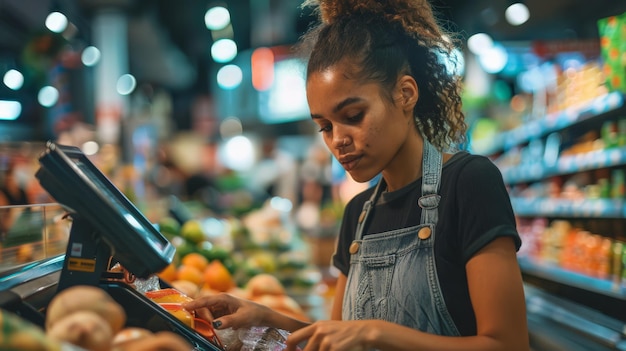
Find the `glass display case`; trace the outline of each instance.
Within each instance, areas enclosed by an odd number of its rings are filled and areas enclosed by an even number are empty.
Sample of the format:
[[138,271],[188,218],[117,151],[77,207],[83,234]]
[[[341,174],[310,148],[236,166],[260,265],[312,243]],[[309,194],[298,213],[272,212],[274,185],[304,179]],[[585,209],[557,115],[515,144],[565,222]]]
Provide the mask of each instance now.
[[18,206],[0,206],[0,274],[5,275],[35,261],[45,260],[64,253],[67,246],[71,222],[66,216],[66,210],[58,203],[41,204]]

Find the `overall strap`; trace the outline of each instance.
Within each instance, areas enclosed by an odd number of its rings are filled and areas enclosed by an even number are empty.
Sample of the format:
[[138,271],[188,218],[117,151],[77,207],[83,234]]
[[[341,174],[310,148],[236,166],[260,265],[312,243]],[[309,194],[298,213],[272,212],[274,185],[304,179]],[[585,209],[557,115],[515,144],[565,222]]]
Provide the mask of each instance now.
[[362,238],[364,227],[372,208],[376,202],[380,194],[386,187],[385,180],[381,177],[377,184],[375,189],[370,198],[365,202],[361,213],[359,216],[355,236],[355,240],[361,240]]
[[437,223],[438,215],[437,209],[441,196],[438,194],[442,169],[442,153],[424,138],[424,142],[422,166],[422,196],[418,199],[418,204],[422,209],[421,220],[420,224],[432,224],[434,227]]
[[[440,195],[438,195],[442,166],[442,154],[431,144],[424,138],[424,142],[422,166],[422,195],[418,200],[418,204],[422,209],[421,224],[429,224],[436,225],[438,216],[437,208],[440,200]],[[375,189],[370,198],[365,202],[361,213],[358,220],[355,237],[355,240],[362,240],[364,227],[372,208],[380,195],[386,187],[385,181],[382,177],[377,184]]]

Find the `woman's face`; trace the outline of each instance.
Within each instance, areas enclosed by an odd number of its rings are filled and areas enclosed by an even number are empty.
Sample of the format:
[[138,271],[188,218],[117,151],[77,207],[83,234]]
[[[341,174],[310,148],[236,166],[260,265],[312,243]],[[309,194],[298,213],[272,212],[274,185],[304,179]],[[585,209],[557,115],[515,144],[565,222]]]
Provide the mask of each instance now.
[[[392,103],[381,94],[381,85],[374,83],[362,83],[346,74],[350,69],[344,64],[338,64],[320,72],[310,74],[307,81],[307,97],[313,121],[317,124],[327,146],[348,173],[358,182],[368,181],[388,167],[398,153],[409,134],[414,131],[411,114],[401,107],[402,103]],[[392,92],[393,101],[402,99],[401,90]]]

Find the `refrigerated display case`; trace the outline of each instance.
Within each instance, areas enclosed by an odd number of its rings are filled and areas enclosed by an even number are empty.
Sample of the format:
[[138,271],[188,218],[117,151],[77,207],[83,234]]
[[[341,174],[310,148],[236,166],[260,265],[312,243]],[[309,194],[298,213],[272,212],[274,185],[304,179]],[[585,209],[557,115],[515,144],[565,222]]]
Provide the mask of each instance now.
[[[46,306],[57,293],[71,286],[88,285],[100,287],[124,308],[127,316],[126,327],[141,327],[154,332],[169,331],[179,334],[198,350],[224,350],[216,338],[191,328],[145,295],[137,287],[139,282],[155,281],[159,288],[168,288],[167,282],[159,281],[155,274],[171,263],[176,249],[117,188],[104,176],[78,148],[60,145],[50,142],[39,160],[40,166],[36,176],[43,188],[59,203],[54,219],[62,218],[68,225],[62,248],[56,255],[32,256],[23,263],[16,260],[3,260],[3,269],[0,275],[0,308],[10,311],[40,326],[44,326]],[[34,237],[17,246],[48,246],[52,242],[46,237],[41,237],[41,243]],[[42,228],[46,226],[49,215],[37,221]],[[24,212],[32,212],[32,208],[26,206]]]

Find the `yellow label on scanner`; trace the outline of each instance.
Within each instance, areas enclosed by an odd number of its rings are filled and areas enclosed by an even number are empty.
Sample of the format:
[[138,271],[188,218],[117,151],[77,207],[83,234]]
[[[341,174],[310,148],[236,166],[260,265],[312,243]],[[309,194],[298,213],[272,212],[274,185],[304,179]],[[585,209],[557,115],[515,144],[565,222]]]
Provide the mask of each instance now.
[[68,264],[68,268],[69,270],[86,272],[94,272],[95,268],[96,260],[94,259],[71,258],[69,258],[69,259]]

